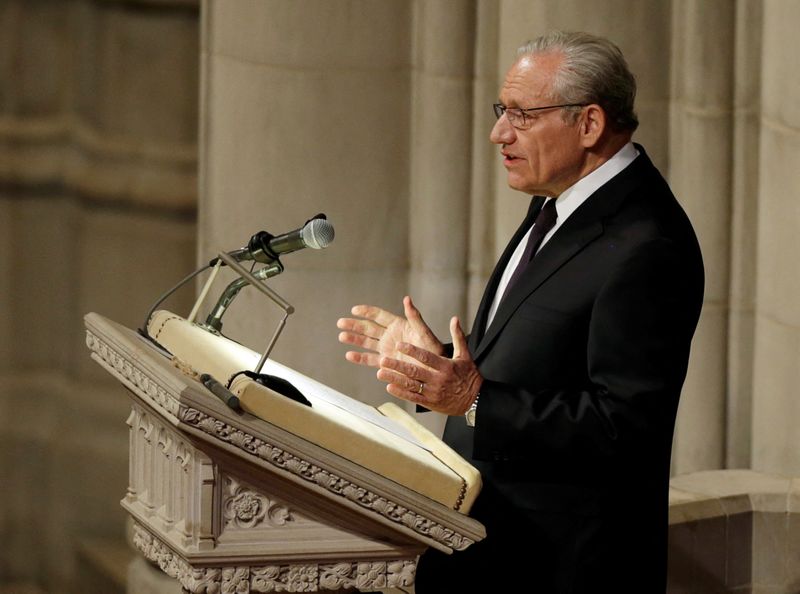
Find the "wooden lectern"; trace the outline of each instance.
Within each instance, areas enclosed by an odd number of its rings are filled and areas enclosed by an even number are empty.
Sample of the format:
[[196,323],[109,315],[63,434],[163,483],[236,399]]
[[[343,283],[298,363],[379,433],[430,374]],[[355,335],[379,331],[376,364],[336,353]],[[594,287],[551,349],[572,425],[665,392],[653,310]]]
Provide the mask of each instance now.
[[[269,359],[263,372],[287,379],[309,399],[311,406],[292,400],[237,372],[252,368],[259,355],[226,338],[212,334],[169,312],[159,311],[150,320],[149,333],[156,343],[125,327],[94,313],[86,315],[87,343],[92,357],[127,388],[131,396],[129,489],[121,503],[133,520],[133,544],[152,562],[179,581],[185,593],[303,592],[348,589],[372,591],[413,585],[418,557],[430,546],[448,553],[462,550],[485,536],[484,526],[466,515],[481,486],[478,472],[394,404],[373,409]],[[242,411],[223,403],[218,391],[237,398]],[[208,377],[218,380],[217,396],[209,388]]]

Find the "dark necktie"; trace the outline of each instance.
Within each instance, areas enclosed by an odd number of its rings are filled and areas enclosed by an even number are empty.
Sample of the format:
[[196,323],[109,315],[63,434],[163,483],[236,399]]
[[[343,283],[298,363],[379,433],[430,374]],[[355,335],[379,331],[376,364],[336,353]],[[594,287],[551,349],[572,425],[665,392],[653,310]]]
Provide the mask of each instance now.
[[529,236],[527,244],[520,260],[509,281],[503,296],[504,299],[512,287],[518,280],[527,267],[530,262],[534,257],[544,237],[554,227],[557,217],[557,212],[555,206],[556,199],[550,198],[545,203],[536,217],[532,230]]

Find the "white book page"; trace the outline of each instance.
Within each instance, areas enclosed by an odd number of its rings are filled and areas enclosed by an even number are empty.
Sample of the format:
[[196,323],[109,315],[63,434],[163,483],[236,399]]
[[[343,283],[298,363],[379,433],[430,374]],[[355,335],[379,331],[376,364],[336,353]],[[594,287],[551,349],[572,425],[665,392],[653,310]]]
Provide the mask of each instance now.
[[314,405],[315,400],[320,400],[344,410],[391,433],[400,437],[427,451],[432,451],[421,442],[410,432],[406,428],[380,413],[376,408],[350,397],[295,370],[270,359],[265,362],[261,372],[282,378],[291,383]]

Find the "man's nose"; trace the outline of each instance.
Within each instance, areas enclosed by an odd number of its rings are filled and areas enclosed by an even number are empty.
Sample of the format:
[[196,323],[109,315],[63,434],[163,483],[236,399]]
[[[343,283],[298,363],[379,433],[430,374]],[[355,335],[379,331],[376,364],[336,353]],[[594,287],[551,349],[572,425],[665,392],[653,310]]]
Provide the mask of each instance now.
[[516,138],[515,129],[510,124],[506,115],[504,114],[499,118],[498,118],[490,134],[490,141],[496,144],[512,144]]

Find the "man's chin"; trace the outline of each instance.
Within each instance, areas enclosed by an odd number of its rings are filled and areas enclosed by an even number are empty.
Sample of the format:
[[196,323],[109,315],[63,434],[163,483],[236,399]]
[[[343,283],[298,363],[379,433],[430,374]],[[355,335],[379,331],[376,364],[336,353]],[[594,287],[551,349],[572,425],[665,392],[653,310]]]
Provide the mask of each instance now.
[[532,185],[529,181],[520,179],[519,177],[509,174],[508,179],[508,186],[512,189],[523,193],[530,196],[532,195],[550,197],[554,197],[558,195],[551,190],[546,189]]
[[530,184],[529,184],[515,176],[509,174],[507,182],[509,187],[514,190],[522,192],[528,194],[535,194],[537,193],[535,189],[531,188]]

